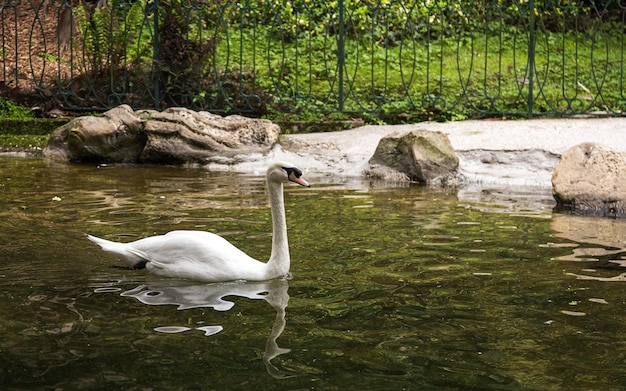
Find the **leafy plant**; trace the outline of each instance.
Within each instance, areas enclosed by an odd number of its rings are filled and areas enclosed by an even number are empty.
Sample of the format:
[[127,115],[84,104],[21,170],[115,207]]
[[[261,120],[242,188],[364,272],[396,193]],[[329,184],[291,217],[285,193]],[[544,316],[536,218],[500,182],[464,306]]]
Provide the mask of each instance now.
[[141,64],[150,63],[152,58],[152,34],[146,24],[150,16],[146,0],[132,1],[116,0],[103,7],[96,7],[86,4],[82,7],[75,7],[73,13],[81,39],[84,59],[82,73],[78,78],[70,81],[76,91],[76,82],[82,85],[81,90],[95,92],[99,97],[101,102],[108,102],[113,95],[124,97],[137,87],[136,79],[141,79],[146,68]]
[[[595,109],[623,110],[621,67],[616,67],[623,57],[623,25],[609,10],[615,7],[615,1],[535,0],[533,9],[528,2],[507,0],[474,1],[408,0],[331,0],[323,3],[310,0],[262,0],[199,2],[192,0],[162,0],[157,11],[148,0],[111,2],[109,8],[82,8],[83,15],[76,11],[87,63],[84,73],[64,86],[77,95],[91,91],[109,105],[112,99],[142,107],[184,106],[226,113],[238,112],[253,116],[278,117],[319,120],[339,111],[341,115],[359,117],[372,121],[401,122],[459,119],[471,115],[488,115],[526,112],[531,104],[534,111],[571,113]],[[527,62],[532,49],[535,63]],[[535,23],[532,31],[529,23],[532,16]]]
[[35,117],[30,108],[22,106],[18,104],[4,98],[0,96],[0,119],[29,119]]

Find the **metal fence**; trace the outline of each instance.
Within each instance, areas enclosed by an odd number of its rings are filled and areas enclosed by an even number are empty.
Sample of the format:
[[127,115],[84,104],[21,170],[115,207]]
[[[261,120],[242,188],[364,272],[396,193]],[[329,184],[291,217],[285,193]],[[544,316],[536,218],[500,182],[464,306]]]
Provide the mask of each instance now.
[[59,107],[72,110],[103,110],[125,103],[137,108],[157,108],[182,106],[215,112],[260,115],[270,112],[325,113],[366,114],[411,119],[441,115],[567,115],[581,113],[622,115],[626,102],[624,94],[624,37],[626,0],[480,0],[314,0],[100,0],[97,4],[66,0],[0,0],[2,39],[0,43],[0,91],[32,91]]

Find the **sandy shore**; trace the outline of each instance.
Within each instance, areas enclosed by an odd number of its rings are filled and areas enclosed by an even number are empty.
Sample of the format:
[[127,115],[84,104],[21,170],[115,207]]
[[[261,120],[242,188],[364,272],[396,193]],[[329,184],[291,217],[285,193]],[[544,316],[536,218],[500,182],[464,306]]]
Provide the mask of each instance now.
[[388,126],[366,126],[338,132],[286,135],[268,156],[249,157],[235,166],[212,164],[210,168],[233,170],[255,173],[262,172],[270,160],[287,160],[316,175],[360,178],[381,138],[388,134],[419,129],[444,132],[460,157],[460,169],[465,185],[523,186],[550,189],[552,173],[558,162],[560,155],[569,148],[583,142],[599,142],[621,151],[626,151],[626,118],[578,119],[545,119],[502,121],[492,121],[474,120],[444,123],[424,123]]

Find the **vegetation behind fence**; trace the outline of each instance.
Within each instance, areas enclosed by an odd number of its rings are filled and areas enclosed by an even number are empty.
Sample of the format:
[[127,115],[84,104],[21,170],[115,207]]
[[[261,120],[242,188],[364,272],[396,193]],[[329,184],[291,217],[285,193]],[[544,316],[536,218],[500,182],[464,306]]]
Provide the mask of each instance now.
[[365,116],[389,122],[460,118],[472,115],[567,115],[581,113],[622,115],[626,101],[624,94],[624,23],[626,4],[623,0],[528,0],[522,1],[500,0],[360,0],[213,0],[100,0],[97,4],[57,0],[11,2],[0,0],[2,39],[0,43],[0,95],[29,92],[43,98],[47,104],[70,110],[103,110],[125,103],[134,107],[162,109],[169,106],[182,106],[215,112],[277,117],[294,113],[300,118],[318,118],[322,115]]

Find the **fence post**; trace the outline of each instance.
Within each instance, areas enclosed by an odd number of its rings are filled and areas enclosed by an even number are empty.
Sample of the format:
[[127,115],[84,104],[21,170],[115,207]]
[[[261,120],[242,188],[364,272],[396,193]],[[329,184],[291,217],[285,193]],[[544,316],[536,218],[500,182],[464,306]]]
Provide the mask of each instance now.
[[154,97],[153,95],[154,109],[156,110],[160,110],[160,88],[159,84],[160,76],[160,64],[159,60],[160,56],[159,24],[160,8],[160,4],[159,0],[154,0],[153,4],[154,10],[153,14],[154,20],[153,45],[153,59],[152,70],[153,74],[152,81],[154,84],[153,89]]
[[338,66],[338,110],[343,113],[344,105],[344,77],[343,73],[345,64],[345,49],[344,20],[344,0],[338,0],[339,13],[338,40],[337,56]]
[[534,96],[533,86],[534,82],[535,64],[535,0],[529,0],[530,15],[529,18],[529,29],[528,56],[528,82],[529,87],[528,108],[528,113],[527,115],[529,119],[533,116]]

